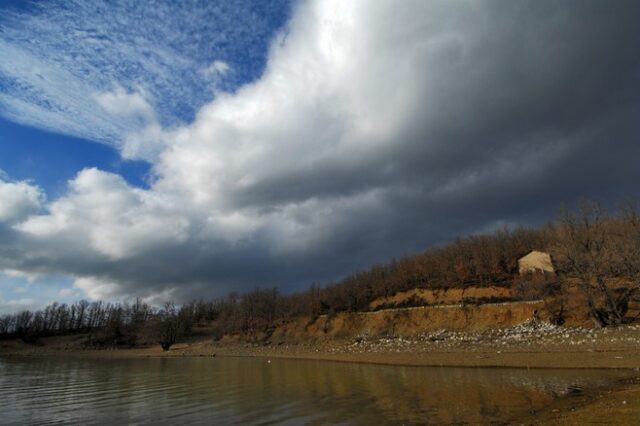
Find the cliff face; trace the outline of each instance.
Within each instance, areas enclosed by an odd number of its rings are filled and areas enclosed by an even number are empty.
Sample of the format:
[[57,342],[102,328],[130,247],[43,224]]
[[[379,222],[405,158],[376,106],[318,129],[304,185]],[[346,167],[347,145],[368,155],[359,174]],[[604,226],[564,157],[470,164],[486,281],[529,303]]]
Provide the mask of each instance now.
[[536,312],[543,308],[543,301],[496,303],[480,305],[449,305],[391,309],[362,313],[339,313],[333,316],[322,315],[313,321],[301,319],[287,323],[277,328],[271,336],[271,341],[313,338],[341,338],[361,335],[374,336],[400,336],[405,337],[418,335],[425,332],[443,329],[458,331],[477,331],[489,329],[510,327],[524,322],[533,318]]

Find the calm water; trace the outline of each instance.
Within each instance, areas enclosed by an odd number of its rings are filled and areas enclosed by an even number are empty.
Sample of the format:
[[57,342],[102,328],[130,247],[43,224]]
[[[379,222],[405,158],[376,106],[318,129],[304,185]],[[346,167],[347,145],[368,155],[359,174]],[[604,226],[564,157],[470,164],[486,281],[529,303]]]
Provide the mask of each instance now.
[[212,358],[91,360],[55,358],[0,358],[0,424],[280,424],[287,425],[310,424],[413,424],[485,423],[515,419],[546,406],[555,398],[569,394],[574,387],[591,388],[605,386],[629,373],[606,371],[578,371],[393,367],[308,361],[251,359],[250,358]]

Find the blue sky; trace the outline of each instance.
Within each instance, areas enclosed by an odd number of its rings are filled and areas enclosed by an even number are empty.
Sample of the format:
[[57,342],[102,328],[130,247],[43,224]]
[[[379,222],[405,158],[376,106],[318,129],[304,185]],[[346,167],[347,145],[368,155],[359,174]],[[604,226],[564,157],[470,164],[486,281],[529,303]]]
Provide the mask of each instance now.
[[[3,29],[2,52],[13,60],[3,62],[0,84],[4,114],[18,122],[83,134],[105,142],[115,142],[123,128],[137,125],[134,120],[126,123],[115,123],[95,117],[97,112],[91,108],[83,110],[93,92],[105,92],[119,86],[127,91],[143,91],[152,102],[161,124],[168,126],[191,121],[199,107],[212,99],[216,90],[232,91],[241,85],[257,78],[263,71],[271,38],[287,21],[292,7],[288,1],[261,2],[241,1],[231,3],[190,1],[180,3],[164,2],[151,3],[128,1],[50,1],[27,3],[16,10],[12,3],[4,3],[0,23]],[[217,61],[227,64],[230,68],[224,75],[207,70]],[[47,117],[33,117],[34,107],[46,113]],[[89,124],[99,125],[101,129],[88,129]]]
[[[161,125],[170,126],[191,122],[199,107],[215,98],[215,91],[232,92],[239,87],[258,78],[263,71],[271,39],[286,23],[292,8],[290,1],[255,2],[183,2],[182,6],[167,1],[154,5],[133,1],[3,1],[0,5],[1,50],[5,59],[0,71],[0,167],[14,180],[34,179],[50,196],[59,196],[68,180],[84,167],[96,167],[121,174],[131,184],[144,187],[149,165],[142,161],[123,160],[117,148],[122,117],[104,117],[104,131],[88,129],[90,120],[84,121],[84,115],[104,115],[90,106],[87,111],[81,111],[86,105],[76,100],[119,87],[126,91],[144,90],[153,100],[153,106]],[[223,75],[210,69],[215,62],[225,63],[228,69]],[[70,93],[77,86],[90,91]],[[44,111],[47,118],[40,117],[39,110]]]
[[465,235],[517,224],[541,224],[553,218],[559,207],[587,196],[611,205],[626,197],[639,197],[640,73],[637,1],[543,0],[469,2],[465,0],[385,0],[227,1],[44,0],[0,3],[0,313],[78,298],[120,300],[139,296],[152,303],[214,297],[259,286],[277,286],[284,292],[304,289],[310,282],[330,283],[358,270]]
[[[149,188],[150,164],[143,159],[123,158],[117,148],[125,132],[139,125],[135,119],[108,116],[85,98],[117,87],[129,92],[144,90],[152,102],[160,124],[169,127],[191,122],[199,108],[214,98],[218,91],[232,92],[241,86],[258,78],[263,71],[271,38],[286,24],[293,5],[288,1],[259,2],[233,1],[159,2],[155,5],[134,1],[20,1],[3,1],[0,5],[0,54],[4,59],[0,69],[0,169],[10,180],[31,182],[41,188],[48,199],[53,200],[65,194],[68,182],[84,169],[93,167],[120,175],[133,187]],[[58,300],[67,301],[83,296],[82,292],[71,290],[72,278],[54,275],[27,279],[0,273],[0,311],[4,305],[14,308]],[[226,65],[216,72],[215,63]]]
[[[4,1],[0,6],[1,41],[4,61],[0,75],[0,167],[14,179],[33,179],[51,196],[60,195],[67,181],[84,167],[96,167],[121,174],[133,185],[144,186],[149,166],[144,162],[123,160],[116,148],[123,124],[135,127],[136,122],[122,123],[122,117],[84,118],[105,113],[77,99],[120,87],[127,91],[145,90],[153,99],[153,106],[162,125],[171,126],[192,121],[197,110],[215,96],[215,91],[230,91],[257,78],[263,70],[271,37],[287,22],[291,8],[289,1],[263,2],[186,2],[183,7],[171,2],[159,2],[158,7],[134,1],[96,2],[36,1]],[[223,77],[206,72],[215,61],[222,61],[230,67]],[[105,129],[99,131],[89,128],[89,123],[99,120]],[[80,87],[85,90],[74,93],[68,91]]]
[[115,148],[83,139],[51,132],[13,122],[0,117],[0,137],[3,142],[0,146],[0,168],[14,180],[33,180],[43,188],[49,198],[55,198],[65,193],[67,182],[85,167],[96,167],[122,175],[132,185],[145,187],[150,165],[143,161],[123,160]]

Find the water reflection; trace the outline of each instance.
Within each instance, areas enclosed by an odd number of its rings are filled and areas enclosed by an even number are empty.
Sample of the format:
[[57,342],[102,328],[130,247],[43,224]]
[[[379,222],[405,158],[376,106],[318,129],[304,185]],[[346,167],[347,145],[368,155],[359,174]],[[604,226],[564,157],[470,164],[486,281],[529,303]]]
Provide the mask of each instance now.
[[629,373],[613,371],[425,368],[364,365],[309,361],[275,360],[268,364],[265,359],[227,358],[92,360],[54,358],[0,359],[0,423],[5,424],[334,424],[436,424],[505,422],[542,408],[555,398],[585,388],[603,386]]

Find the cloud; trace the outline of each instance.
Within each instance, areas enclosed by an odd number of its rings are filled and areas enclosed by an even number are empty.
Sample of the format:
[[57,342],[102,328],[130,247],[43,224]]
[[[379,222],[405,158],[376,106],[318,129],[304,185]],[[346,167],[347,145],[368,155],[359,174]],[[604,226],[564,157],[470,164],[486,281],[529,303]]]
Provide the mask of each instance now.
[[[0,56],[11,60],[0,61],[0,114],[16,122],[120,147],[130,134],[142,131],[147,123],[136,114],[123,116],[123,110],[110,108],[116,102],[121,107],[126,100],[125,111],[142,105],[145,114],[152,112],[144,103],[149,101],[159,122],[169,127],[187,123],[199,108],[213,98],[209,75],[199,72],[211,64],[217,72],[219,89],[232,90],[244,82],[256,79],[262,69],[266,47],[272,35],[289,15],[289,0],[281,0],[260,4],[249,0],[176,3],[168,1],[145,3],[132,0],[110,1],[70,1],[56,0],[44,3],[32,3],[19,10],[8,5],[0,6]],[[229,57],[243,65],[227,79],[224,73],[234,64],[218,59]],[[144,92],[144,99],[136,99],[136,93]]]
[[163,139],[162,128],[152,107],[142,92],[129,92],[118,86],[113,91],[100,93],[94,96],[103,110],[109,114],[127,119],[128,120],[138,120],[137,130],[128,132],[124,136],[119,150],[123,158],[130,159],[154,161],[163,148]]
[[38,274],[30,273],[23,271],[16,270],[10,269],[6,269],[1,272],[8,277],[24,279],[28,284],[35,282],[42,277]]
[[212,79],[219,78],[217,77],[223,76],[229,72],[231,68],[225,61],[216,60],[208,66],[204,68],[202,72],[205,78]]
[[69,288],[62,288],[58,293],[59,296],[63,298],[76,297],[78,297],[78,294],[73,289]]
[[25,298],[8,300],[4,300],[0,297],[0,312],[5,313],[12,313],[17,312],[28,309],[33,309],[34,306],[38,306],[38,301],[33,298]]
[[134,116],[138,117],[145,123],[156,121],[155,112],[151,106],[141,93],[137,92],[129,93],[120,87],[110,92],[106,92],[96,95],[96,99],[99,105],[108,113],[113,115],[130,116]]
[[[83,277],[75,280],[73,287],[82,290],[91,300],[104,300],[109,299],[116,295],[122,296],[122,292],[118,285],[118,284],[102,280],[103,279],[92,277]],[[67,289],[63,289],[62,291],[69,292],[67,291],[73,292],[73,290]]]
[[166,126],[154,91],[112,88],[98,93],[98,101],[108,114],[142,119],[147,136],[125,140],[120,149],[124,156],[142,156],[152,162],[152,180],[149,189],[132,188],[120,176],[95,169],[80,170],[63,196],[46,204],[46,212],[20,218],[3,238],[8,242],[0,250],[0,267],[43,274],[62,273],[76,278],[74,286],[92,298],[126,296],[190,298],[215,295],[259,285],[279,285],[285,290],[332,279],[390,257],[410,253],[461,234],[491,229],[501,223],[533,223],[548,219],[560,203],[581,196],[595,196],[610,201],[622,195],[638,195],[638,117],[640,97],[636,92],[640,67],[636,57],[640,47],[634,18],[640,11],[636,2],[523,2],[425,1],[405,2],[400,9],[395,2],[323,1],[299,3],[289,23],[272,42],[261,78],[204,103],[190,124]]
[[13,182],[2,179],[2,175],[0,175],[0,226],[4,223],[11,223],[18,222],[26,218],[30,214],[37,212],[45,201],[45,197],[41,189],[25,181]]
[[116,260],[132,256],[148,248],[170,244],[179,244],[187,238],[189,223],[187,219],[171,210],[171,201],[154,192],[130,188],[120,176],[95,169],[84,169],[70,184],[69,193],[64,197],[49,204],[49,214],[33,216],[16,226],[19,231],[35,240],[53,240],[68,241],[72,238],[73,244],[82,245],[88,250],[111,260]]
[[59,276],[44,276],[36,277],[15,273],[7,272],[0,272],[0,315],[8,313],[17,312],[26,309],[33,310],[40,309],[54,301],[62,303],[68,303],[76,300],[82,296],[78,290],[72,293],[62,290],[71,288],[72,282],[67,278]]

